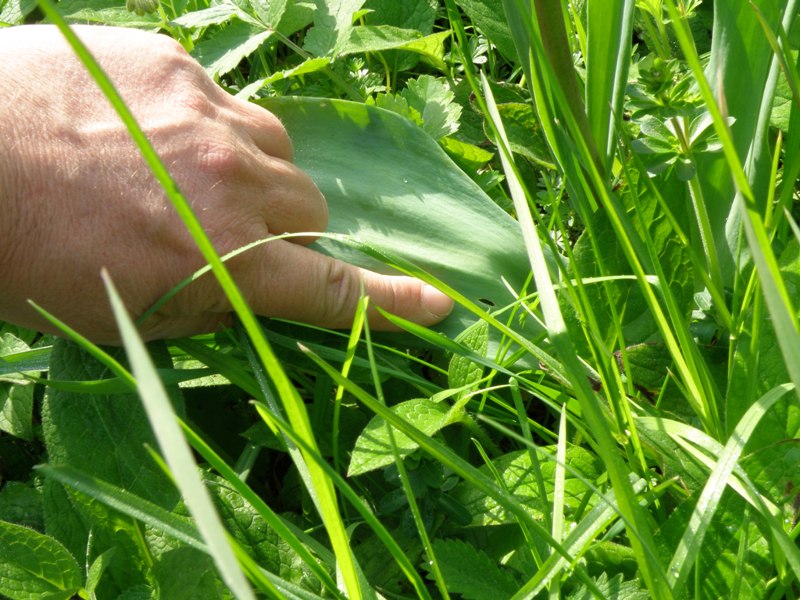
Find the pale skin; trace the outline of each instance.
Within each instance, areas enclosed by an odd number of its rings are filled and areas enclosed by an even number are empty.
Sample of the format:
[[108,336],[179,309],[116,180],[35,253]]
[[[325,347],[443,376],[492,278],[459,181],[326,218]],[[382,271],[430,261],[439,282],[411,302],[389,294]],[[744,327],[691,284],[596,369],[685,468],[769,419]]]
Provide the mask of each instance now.
[[[120,340],[100,274],[106,268],[132,315],[137,316],[205,262],[114,111],[55,27],[37,25],[0,29],[0,249],[0,319],[47,332],[54,330],[28,303],[32,300],[96,343],[116,343]],[[324,198],[307,175],[292,164],[292,142],[278,119],[262,108],[234,98],[217,86],[178,44],[165,36],[125,29],[85,26],[76,30],[117,87],[221,255],[250,242],[286,232],[322,232],[327,227],[328,209]],[[255,313],[333,328],[349,328],[362,288],[375,306],[424,325],[433,325],[451,312],[452,300],[414,278],[379,275],[333,259],[306,247],[314,238],[270,241],[244,253],[227,264]],[[213,277],[206,275],[186,288],[140,327],[145,339],[177,337],[218,330],[230,322],[230,306]],[[391,325],[372,308],[368,318],[375,329],[391,329]]]

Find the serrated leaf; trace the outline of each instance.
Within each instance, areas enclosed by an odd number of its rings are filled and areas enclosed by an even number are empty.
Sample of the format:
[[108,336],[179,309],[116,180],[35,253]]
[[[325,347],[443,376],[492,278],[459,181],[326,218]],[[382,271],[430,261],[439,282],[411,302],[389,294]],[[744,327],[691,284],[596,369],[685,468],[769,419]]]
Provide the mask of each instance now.
[[502,118],[503,123],[509,142],[512,151],[531,160],[537,164],[549,168],[554,168],[550,151],[541,129],[538,119],[530,104],[512,102],[499,104],[497,108]]
[[376,106],[382,109],[391,111],[404,117],[416,124],[422,126],[423,122],[420,114],[417,110],[410,107],[406,99],[401,96],[394,94],[379,93],[373,98],[368,99],[367,104]]
[[[453,388],[461,388],[477,382],[482,376],[484,367],[468,358],[460,355],[454,355],[450,361],[448,371],[448,387]],[[480,356],[486,356],[488,345],[488,338],[489,330],[487,322],[480,320],[468,328],[456,338],[456,341],[466,346]]]
[[12,600],[32,600],[46,597],[50,600],[68,600],[79,589],[81,581],[79,567],[75,559],[63,545],[53,538],[16,524],[0,521],[0,595],[4,595]]
[[[647,600],[651,597],[649,592],[645,589],[642,589],[638,581],[625,581],[621,575],[617,575],[610,579],[606,573],[602,573],[594,582],[605,600]],[[579,589],[568,596],[568,600],[592,600],[598,596],[584,584]]]
[[[556,462],[540,458],[542,475],[549,498],[541,498],[534,468],[531,463],[530,453],[525,449],[507,454],[493,461],[494,470],[499,474],[506,489],[513,494],[534,518],[540,519],[545,511],[549,511],[552,503],[555,467]],[[581,447],[569,446],[566,453],[565,514],[567,518],[581,505],[588,488],[574,473],[591,482],[597,479],[603,471],[601,463],[597,457]],[[495,525],[511,522],[515,519],[492,498],[470,486],[459,485],[454,492],[455,499],[465,506],[472,515],[472,526]],[[555,446],[541,449],[555,455]]]
[[12,25],[20,24],[24,21],[25,17],[29,14],[37,7],[37,0],[8,0],[0,3],[0,23]]
[[59,11],[68,22],[83,23],[87,22],[155,31],[161,28],[161,18],[156,14],[146,14],[138,15],[134,12],[128,10],[125,5],[117,0],[65,0],[58,4]]
[[233,70],[246,57],[253,53],[272,35],[273,31],[263,29],[241,21],[237,21],[228,25],[212,35],[205,38],[194,47],[192,54],[213,78]]
[[[391,464],[394,460],[394,456],[385,422],[377,416],[371,419],[356,441],[348,471],[349,476],[359,475]],[[428,399],[413,399],[397,404],[391,408],[393,412],[430,437],[449,423],[449,407],[442,403],[436,403]],[[417,444],[400,431],[394,430],[394,440],[399,456],[406,456],[418,448]]]
[[236,6],[230,3],[223,3],[211,6],[205,9],[189,12],[184,14],[172,21],[173,24],[188,28],[192,28],[207,27],[211,25],[219,25],[226,22],[236,15],[240,9]]
[[298,554],[267,523],[258,513],[241,495],[231,488],[221,478],[211,477],[215,485],[209,486],[214,498],[216,506],[228,532],[259,565],[269,571],[278,575],[285,581],[298,585],[311,592],[318,594],[323,592],[322,584],[306,565]]
[[407,100],[408,104],[419,112],[423,121],[423,129],[436,140],[454,133],[458,130],[462,108],[455,101],[455,96],[446,82],[429,75],[423,75],[418,78],[410,81],[400,95]]
[[456,539],[436,539],[433,543],[433,550],[443,577],[449,592],[459,593],[464,600],[496,600],[500,598],[512,598],[519,587],[512,573],[503,569],[485,553],[471,545]]

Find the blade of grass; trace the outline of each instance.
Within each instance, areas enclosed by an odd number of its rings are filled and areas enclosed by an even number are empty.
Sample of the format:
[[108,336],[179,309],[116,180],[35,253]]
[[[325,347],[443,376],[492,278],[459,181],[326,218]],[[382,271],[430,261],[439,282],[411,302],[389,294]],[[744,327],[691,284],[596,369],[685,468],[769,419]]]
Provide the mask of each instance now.
[[619,457],[616,443],[612,436],[607,415],[590,386],[568,333],[544,258],[543,249],[537,233],[525,193],[513,165],[513,160],[500,116],[496,109],[488,81],[483,77],[483,90],[488,110],[498,136],[495,141],[501,151],[500,155],[522,231],[550,338],[564,365],[582,408],[583,415],[597,440],[613,486],[620,509],[628,522],[629,536],[646,585],[655,598],[669,598],[671,594],[665,586],[663,569],[657,557],[656,546],[645,515],[635,498],[627,470]]
[[[80,40],[62,18],[51,0],[40,0],[40,6],[47,17],[56,25],[92,76],[122,120],[155,177],[164,190],[216,277],[253,343],[257,355],[274,383],[291,423],[312,448],[316,447],[315,437],[303,402],[275,356],[256,318],[187,201],[183,196],[164,165],[112,83]],[[346,589],[352,600],[362,598],[358,569],[338,507],[332,484],[321,469],[311,463],[309,467],[311,484],[315,495],[319,498],[320,514],[333,547]]]
[[172,476],[207,545],[222,578],[237,598],[256,600],[241,567],[228,542],[226,532],[209,494],[199,475],[197,467],[185,438],[182,433],[171,403],[149,355],[108,274],[104,272],[103,279],[110,298],[111,304],[132,369],[137,389]]
[[701,549],[706,531],[710,525],[723,492],[726,487],[725,483],[731,475],[743,450],[761,419],[777,401],[794,388],[789,383],[774,388],[765,394],[751,406],[739,422],[729,438],[698,499],[687,526],[670,562],[667,577],[675,595],[680,596],[689,574]]
[[603,164],[606,172],[610,170],[614,150],[616,146],[616,141],[614,136],[616,115],[622,115],[622,105],[630,61],[630,42],[632,34],[634,10],[634,2],[623,0],[589,0],[586,5],[587,15],[587,47],[585,56],[586,68],[586,111],[593,136],[599,148],[605,152]]
[[[409,507],[429,565],[437,588],[444,599],[449,600],[450,596],[430,539],[427,529],[401,455],[397,448],[393,428],[388,422],[384,424],[394,460]],[[372,373],[373,383],[378,401],[386,406],[379,374],[375,366],[375,361],[369,325],[365,317],[369,301],[368,297],[362,297],[357,315],[359,324],[362,326]],[[344,391],[344,387],[340,384],[338,388]],[[346,379],[346,372],[341,374]]]
[[[273,530],[281,538],[292,548],[331,594],[338,598],[344,598],[335,583],[326,570],[321,567],[318,561],[310,552],[299,536],[305,537],[308,544],[319,545],[302,532],[297,532],[268,506],[235,472],[204,440],[185,423],[180,422],[183,432],[189,443],[246,501],[250,503]],[[333,560],[332,555],[325,560]]]
[[[556,468],[554,474],[554,479],[552,521],[552,534],[555,539],[561,542],[564,537],[564,519],[566,471],[564,467],[566,463],[567,430],[566,405],[563,405],[559,421],[559,427],[556,457]],[[560,583],[559,579],[554,579],[549,590],[551,600],[557,600],[560,596]]]

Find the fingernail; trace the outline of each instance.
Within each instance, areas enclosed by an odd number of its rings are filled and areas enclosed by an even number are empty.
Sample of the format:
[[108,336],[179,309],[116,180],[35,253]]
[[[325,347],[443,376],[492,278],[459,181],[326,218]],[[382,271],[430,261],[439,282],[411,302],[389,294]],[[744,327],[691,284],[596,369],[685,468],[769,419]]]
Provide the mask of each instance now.
[[423,307],[430,313],[439,318],[442,318],[450,314],[454,306],[453,300],[435,288],[427,284],[423,286],[421,297]]

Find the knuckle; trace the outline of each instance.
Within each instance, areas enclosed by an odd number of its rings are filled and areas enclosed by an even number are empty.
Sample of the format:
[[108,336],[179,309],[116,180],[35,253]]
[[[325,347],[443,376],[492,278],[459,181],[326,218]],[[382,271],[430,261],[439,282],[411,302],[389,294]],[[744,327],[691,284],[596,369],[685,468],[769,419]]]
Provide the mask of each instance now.
[[332,326],[345,325],[349,323],[360,294],[360,284],[355,269],[338,260],[330,259],[327,263],[323,279],[325,288],[320,297],[328,299],[322,310],[321,319]]
[[209,138],[201,141],[195,146],[197,167],[199,172],[212,179],[215,184],[229,180],[242,172],[244,161],[235,142]]

